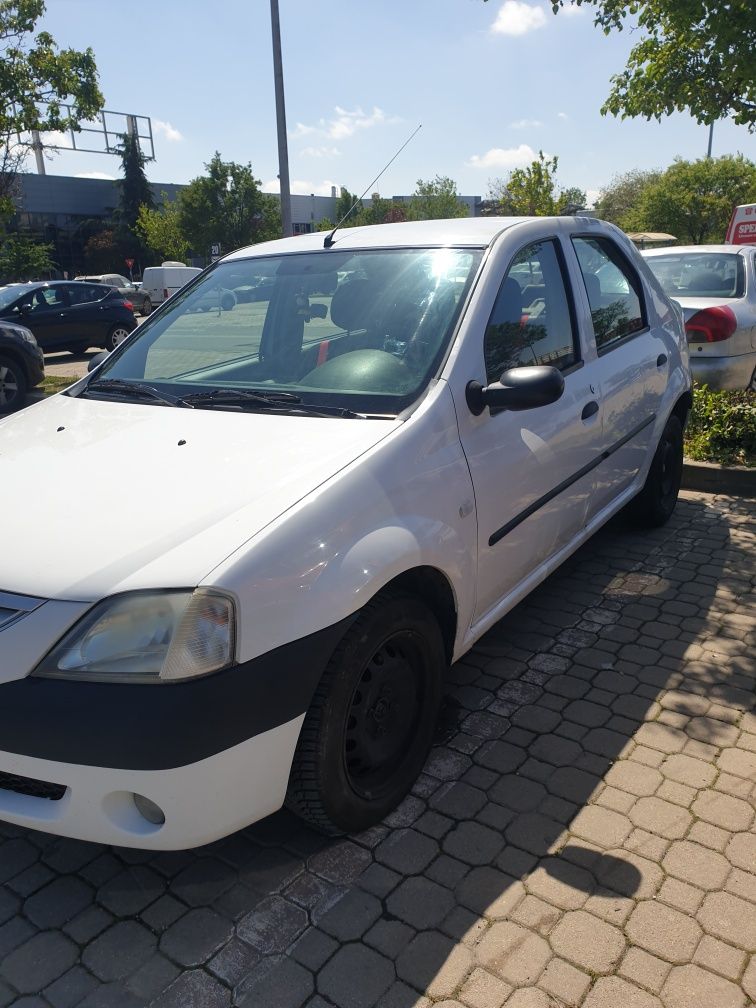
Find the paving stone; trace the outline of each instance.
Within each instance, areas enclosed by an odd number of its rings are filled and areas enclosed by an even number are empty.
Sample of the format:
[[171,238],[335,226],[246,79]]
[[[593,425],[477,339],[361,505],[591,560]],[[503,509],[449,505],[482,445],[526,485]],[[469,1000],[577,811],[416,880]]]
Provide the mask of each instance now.
[[564,831],[562,824],[551,818],[535,813],[526,813],[518,816],[506,829],[506,840],[512,845],[537,856],[542,856],[555,846]]
[[716,769],[704,761],[679,753],[666,758],[660,768],[664,776],[685,785],[698,789],[710,786],[716,777]]
[[255,908],[240,921],[237,927],[238,936],[261,953],[266,955],[283,952],[301,933],[307,925],[307,914],[303,909],[278,896],[271,896],[259,902]]
[[76,961],[79,953],[74,943],[60,933],[52,932],[43,932],[34,935],[4,958],[2,968],[2,977],[22,994],[37,993],[67,972]]
[[640,797],[653,795],[664,779],[658,770],[643,765],[632,760],[618,760],[610,769],[605,777],[606,783],[617,789]]
[[[310,972],[287,956],[278,955],[262,959],[234,990],[234,1003],[242,1008],[298,1008],[306,1003],[314,988],[314,980]],[[181,1004],[177,1004],[175,1008],[196,1008],[191,1000],[186,1000]],[[366,986],[370,986],[370,976],[364,976]],[[340,1008],[347,1008],[343,1002],[336,1001]],[[360,1008],[362,1003],[355,1001],[355,1008]]]
[[752,752],[745,749],[735,748],[728,748],[724,750],[716,761],[721,771],[752,781],[756,780],[756,752]]
[[331,907],[318,921],[318,927],[338,941],[343,942],[361,937],[375,922],[382,914],[381,904],[377,898],[363,891],[353,890],[348,892]]
[[596,982],[583,1003],[583,1008],[628,1008],[663,1008],[662,1003],[657,997],[618,977],[603,977]]
[[744,1008],[745,998],[738,986],[694,964],[675,967],[671,972],[661,992],[666,1008],[700,1008],[705,1005],[720,1008]]
[[492,920],[503,919],[526,893],[523,884],[512,877],[489,867],[479,867],[473,869],[456,887],[455,894],[459,903],[480,915]]
[[163,895],[166,887],[166,881],[160,874],[143,865],[128,866],[124,871],[110,878],[97,892],[98,902],[116,916],[132,916],[137,914]]
[[73,966],[70,970],[44,990],[44,996],[54,1008],[71,1008],[79,1003],[94,989],[100,986],[98,981],[79,966]]
[[107,983],[121,978],[133,972],[148,958],[154,953],[156,945],[155,936],[140,924],[135,921],[126,920],[116,923],[87,946],[82,955],[82,963],[101,980]]
[[548,964],[539,981],[539,986],[557,999],[558,1003],[570,1007],[579,1005],[591,983],[591,977],[569,963],[555,957]]
[[550,769],[546,782],[546,786],[549,792],[565,799],[581,804],[586,803],[594,791],[601,785],[601,778],[597,775],[575,767],[564,767],[554,771]]
[[463,1002],[471,1008],[502,1008],[512,990],[511,986],[485,970],[476,967],[462,987],[459,995]]
[[554,1003],[552,998],[541,989],[533,987],[516,990],[506,1002],[506,1008],[554,1008]]
[[165,931],[160,941],[160,949],[173,960],[186,967],[201,965],[213,956],[230,938],[233,930],[232,923],[208,908],[197,908],[190,911]]
[[[450,890],[424,878],[416,877],[405,880],[386,900],[386,907],[391,914],[418,929],[429,929],[438,926],[454,905],[454,898]],[[376,919],[382,913],[379,904]]]
[[754,811],[745,801],[713,791],[706,791],[701,793],[691,807],[692,811],[698,818],[729,831],[734,832],[748,829],[754,818]]
[[649,900],[639,903],[626,924],[626,934],[631,941],[654,955],[673,963],[683,963],[690,960],[702,934],[701,929],[696,922],[677,910],[654,901]]
[[673,727],[655,722],[648,722],[640,726],[635,735],[635,743],[670,754],[682,751],[688,739],[686,733]]
[[[390,960],[361,944],[353,944],[342,947],[318,974],[317,983],[318,991],[341,1008],[372,1008],[394,981],[395,975],[394,967]],[[262,1001],[249,1001],[249,1008],[258,1008]]]
[[462,822],[447,834],[442,843],[445,852],[463,862],[472,865],[482,865],[490,863],[502,849],[504,845],[504,839],[501,834],[476,822]]
[[611,972],[620,960],[625,950],[625,938],[620,930],[584,911],[580,910],[566,913],[551,933],[550,938],[552,947],[558,954],[579,966],[595,974],[603,974]]
[[157,999],[152,1002],[151,1008],[186,1008],[190,1005],[194,1008],[225,1008],[231,1004],[231,993],[216,980],[199,970],[191,970],[180,975]]
[[595,889],[595,881],[588,872],[573,864],[560,858],[544,858],[538,867],[525,881],[527,891],[537,896],[548,903],[565,910],[577,909],[585,903],[589,893]]
[[619,968],[620,975],[633,982],[658,994],[671,968],[670,964],[635,946],[631,946],[627,951]]
[[707,933],[750,952],[756,952],[756,906],[730,893],[711,893],[706,896],[696,918]]
[[686,733],[689,737],[708,744],[721,747],[733,744],[739,733],[734,726],[726,724],[721,720],[711,717],[693,717],[686,727]]
[[700,906],[704,897],[704,892],[676,878],[666,877],[657,897],[660,901],[684,913],[689,916],[693,916]]
[[756,834],[750,833],[737,833],[729,842],[726,849],[726,855],[730,862],[735,866],[756,875]]
[[551,951],[546,941],[541,937],[510,921],[494,923],[474,950],[477,962],[486,969],[508,982],[515,985],[535,984],[551,956]]
[[429,806],[445,816],[461,820],[473,818],[486,803],[487,799],[485,792],[460,781],[443,783],[436,791],[429,802]]
[[233,874],[229,867],[216,859],[206,858],[199,858],[178,874],[171,883],[171,894],[191,906],[209,905],[231,885],[234,880]]
[[745,953],[708,935],[704,934],[694,956],[694,962],[701,966],[735,981],[739,980],[746,958]]
[[500,740],[487,742],[475,753],[475,759],[477,763],[486,768],[491,769],[499,773],[512,773],[526,761],[526,752],[520,747]]
[[25,838],[12,838],[0,844],[0,884],[4,883],[31,866],[38,860],[40,855],[38,849]]
[[423,871],[439,852],[439,846],[435,841],[413,829],[395,830],[375,851],[376,859],[401,874],[417,874]]
[[655,797],[645,797],[639,799],[629,813],[629,818],[636,826],[670,840],[681,838],[685,835],[693,821],[693,816],[686,810],[674,804]]
[[[144,1001],[130,991],[119,981],[98,986],[85,997],[76,1008],[144,1008]],[[221,1008],[217,1005],[206,1005],[200,1000],[196,1000],[194,1004],[199,1008]],[[175,1004],[169,1008],[179,1008]],[[167,1008],[164,1004],[159,1008]]]
[[26,900],[24,904],[24,914],[39,929],[58,928],[78,914],[92,903],[93,895],[91,888],[74,876],[65,875],[55,879]]
[[364,937],[365,943],[392,960],[397,958],[403,949],[407,946],[414,936],[414,930],[402,921],[381,919],[377,921]]
[[609,809],[589,805],[581,810],[571,824],[570,831],[579,837],[606,848],[612,848],[621,845],[630,833],[632,828],[632,823],[627,817]]
[[507,915],[508,919],[544,936],[548,935],[562,915],[559,910],[535,896],[527,895]]
[[150,1002],[169,987],[180,975],[181,970],[162,955],[156,954],[128,978],[127,984],[130,991],[145,1002]]
[[748,966],[742,978],[741,984],[747,996],[756,1002],[756,957],[752,957]]
[[730,865],[725,857],[700,845],[686,841],[679,841],[672,844],[662,862],[663,867],[668,873],[701,889],[712,891],[721,888],[730,870]]
[[712,824],[700,820],[693,823],[687,837],[691,842],[695,842],[718,851],[724,851],[732,835],[732,834],[717,827]]

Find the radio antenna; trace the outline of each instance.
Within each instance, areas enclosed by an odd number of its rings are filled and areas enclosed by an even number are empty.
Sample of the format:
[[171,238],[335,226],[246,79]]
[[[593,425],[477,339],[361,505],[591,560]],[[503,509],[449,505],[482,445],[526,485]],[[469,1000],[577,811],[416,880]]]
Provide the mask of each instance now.
[[347,212],[337,223],[331,232],[324,238],[323,248],[330,248],[334,243],[334,235],[338,229],[351,214],[367,193],[410,142],[423,126],[420,123],[418,126],[403,144],[375,178],[366,188],[361,196],[357,198]]

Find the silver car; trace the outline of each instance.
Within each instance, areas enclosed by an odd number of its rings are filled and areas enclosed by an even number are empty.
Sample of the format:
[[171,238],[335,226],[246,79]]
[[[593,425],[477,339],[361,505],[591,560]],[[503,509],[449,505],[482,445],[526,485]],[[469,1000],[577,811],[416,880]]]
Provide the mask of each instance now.
[[141,315],[150,314],[144,310],[146,294],[141,291],[140,287],[120,274],[102,274],[96,275],[77,276],[76,280],[99,283],[116,288],[122,296],[132,303],[134,312]]
[[642,255],[668,295],[681,305],[683,313],[689,346],[691,371],[695,381],[715,389],[756,389],[756,246],[714,245],[700,245],[642,251]]

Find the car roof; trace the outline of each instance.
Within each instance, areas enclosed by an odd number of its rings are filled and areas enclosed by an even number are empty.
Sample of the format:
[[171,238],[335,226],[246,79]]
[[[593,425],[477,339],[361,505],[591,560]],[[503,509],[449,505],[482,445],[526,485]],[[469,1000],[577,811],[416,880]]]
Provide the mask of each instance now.
[[652,257],[666,254],[693,253],[709,254],[716,253],[727,253],[736,254],[744,252],[749,248],[754,248],[754,246],[742,246],[727,244],[711,244],[705,245],[672,246],[660,249],[647,249],[641,250],[641,254],[646,257]]
[[[488,247],[502,231],[534,218],[522,217],[467,217],[453,219],[394,223],[357,227],[339,227],[334,237],[333,249],[356,249],[435,246],[463,246],[479,248]],[[251,256],[322,250],[327,232],[323,231],[263,243],[237,250],[225,257],[223,261],[230,261]],[[537,218],[544,221],[548,218]]]

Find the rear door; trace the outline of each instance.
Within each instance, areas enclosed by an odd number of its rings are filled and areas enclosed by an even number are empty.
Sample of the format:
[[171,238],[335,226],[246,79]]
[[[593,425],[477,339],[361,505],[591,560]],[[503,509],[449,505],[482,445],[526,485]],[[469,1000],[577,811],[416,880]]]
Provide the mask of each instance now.
[[602,459],[595,472],[595,487],[589,504],[588,519],[598,514],[633,482],[652,448],[655,421],[661,407],[671,365],[668,348],[651,306],[647,304],[643,284],[630,256],[611,236],[594,234],[573,234],[571,240],[581,279],[575,285],[587,310],[587,324],[592,327],[597,355],[596,377],[599,384],[602,404]]
[[114,304],[110,297],[112,288],[100,283],[81,283],[69,285],[69,296],[71,304],[69,311],[69,330],[72,344],[85,344],[89,346],[102,346],[107,335],[115,319],[113,308]]
[[[544,225],[534,224],[516,230],[525,237],[515,247],[510,238],[494,258],[488,270],[488,287],[464,337],[450,382],[456,405],[461,440],[473,481],[478,524],[478,589],[474,619],[478,621],[578,534],[584,525],[593,484],[593,467],[601,444],[601,417],[595,359],[580,339],[562,241],[553,233],[542,237]],[[521,412],[485,410],[475,417],[466,404],[465,387],[471,379],[486,384],[497,381],[507,368],[544,363],[560,369],[566,390],[556,403]]]

